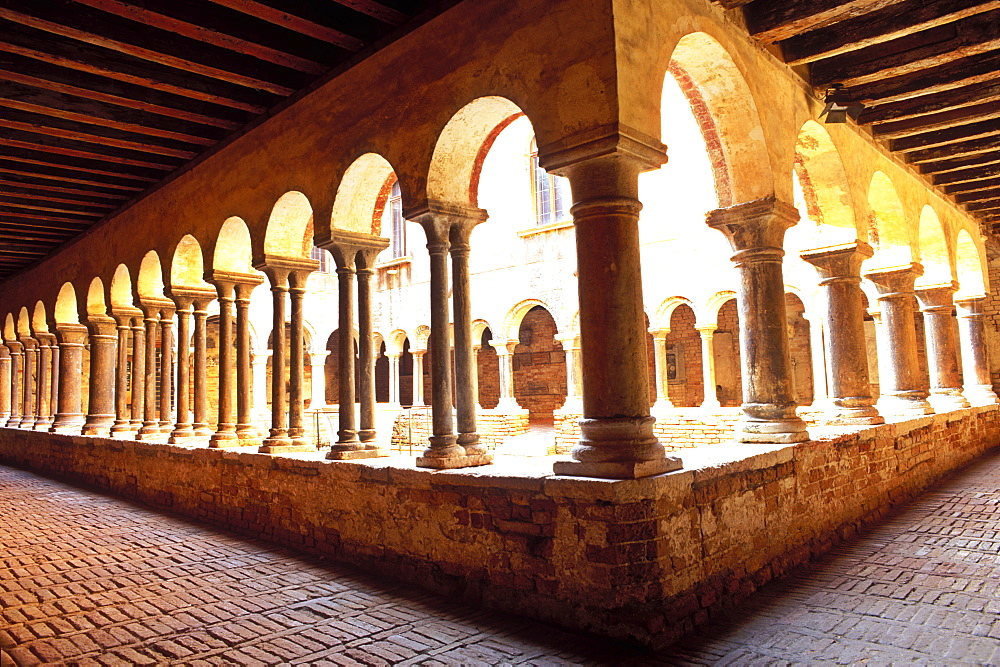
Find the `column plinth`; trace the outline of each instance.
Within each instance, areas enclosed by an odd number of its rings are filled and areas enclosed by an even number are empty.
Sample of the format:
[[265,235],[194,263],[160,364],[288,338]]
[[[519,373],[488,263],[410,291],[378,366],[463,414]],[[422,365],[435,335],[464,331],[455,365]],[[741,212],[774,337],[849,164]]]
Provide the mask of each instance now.
[[660,166],[666,159],[663,145],[647,137],[627,136],[619,131],[608,136],[551,152],[540,146],[539,154],[545,168],[570,178],[576,246],[580,333],[583,375],[583,416],[580,421],[581,438],[571,451],[572,460],[554,463],[555,474],[607,478],[638,478],[680,469],[681,459],[668,456],[653,432],[654,419],[650,414],[645,322],[643,304],[638,219],[642,206],[638,198],[638,173]]
[[784,254],[782,247],[785,231],[797,222],[799,215],[794,207],[771,197],[709,212],[706,223],[725,234],[734,252],[731,259],[739,271],[740,281],[737,298],[740,320],[740,340],[744,367],[742,416],[736,427],[735,440],[743,442],[790,443],[809,440],[805,423],[797,416],[789,351],[782,263]]
[[985,336],[985,324],[986,316],[984,310],[986,295],[962,296],[955,299],[958,319],[963,373],[963,394],[973,406],[984,406],[998,404],[1000,400],[992,388],[988,353]]
[[927,399],[936,412],[940,413],[969,407],[970,403],[962,393],[958,355],[957,323],[953,314],[955,309],[953,297],[957,287],[953,284],[939,286],[925,287],[917,290],[916,294],[924,320],[924,325],[930,382],[930,394]]
[[866,425],[883,423],[884,419],[875,408],[871,393],[864,325],[864,317],[860,278],[861,263],[872,255],[872,249],[863,242],[847,244],[811,250],[801,254],[802,259],[817,268],[825,306],[826,354],[829,376],[827,422]]
[[82,407],[83,351],[87,336],[87,328],[79,324],[64,323],[56,325],[59,354],[59,389],[57,411],[49,433],[79,434],[84,422]]
[[876,406],[881,414],[903,417],[933,414],[933,408],[927,400],[928,393],[921,388],[914,318],[914,281],[922,272],[922,265],[915,263],[903,266],[892,267],[866,272],[865,276],[877,287],[880,317],[877,334],[883,336],[885,344],[879,348],[880,354],[886,354],[889,358],[880,364],[880,396]]

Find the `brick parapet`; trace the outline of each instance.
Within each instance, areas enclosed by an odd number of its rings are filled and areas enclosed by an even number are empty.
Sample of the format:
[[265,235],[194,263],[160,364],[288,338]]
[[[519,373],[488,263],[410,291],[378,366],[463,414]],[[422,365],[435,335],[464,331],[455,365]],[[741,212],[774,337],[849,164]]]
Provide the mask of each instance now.
[[92,486],[255,537],[348,562],[478,603],[646,644],[663,645],[726,610],[768,580],[825,551],[869,521],[1000,442],[1000,409],[988,406],[841,433],[816,431],[817,440],[795,445],[716,445],[686,451],[684,471],[638,480],[601,480],[550,476],[545,469],[530,475],[517,467],[433,472],[406,467],[397,459],[331,463],[311,454],[279,457],[244,452],[0,429],[0,460]]

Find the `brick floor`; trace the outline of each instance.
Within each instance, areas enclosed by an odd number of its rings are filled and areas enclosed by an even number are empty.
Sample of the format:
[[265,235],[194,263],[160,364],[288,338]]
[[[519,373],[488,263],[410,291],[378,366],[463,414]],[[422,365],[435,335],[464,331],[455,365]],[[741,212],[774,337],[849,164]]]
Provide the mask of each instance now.
[[533,621],[474,609],[367,575],[261,543],[221,533],[143,507],[0,466],[0,664],[144,665],[403,664],[735,664],[895,662],[1000,664],[1000,454],[975,465],[816,564],[763,589],[732,621],[712,628],[655,656],[637,654],[610,642],[564,632]]

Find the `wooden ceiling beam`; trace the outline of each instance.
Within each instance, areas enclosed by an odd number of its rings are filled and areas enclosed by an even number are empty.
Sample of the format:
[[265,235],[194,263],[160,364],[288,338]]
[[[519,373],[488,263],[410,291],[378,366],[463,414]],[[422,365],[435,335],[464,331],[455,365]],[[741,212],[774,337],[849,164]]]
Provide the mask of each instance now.
[[748,30],[751,35],[766,43],[771,43],[787,39],[797,34],[821,28],[840,21],[875,11],[892,4],[893,0],[757,0],[744,7],[744,13]]
[[989,85],[973,85],[938,93],[914,97],[898,102],[879,105],[864,111],[858,119],[859,124],[867,124],[921,117],[937,112],[960,107],[970,106],[975,104],[1000,100],[1000,82]]
[[954,197],[956,202],[961,204],[992,199],[1000,199],[1000,188],[994,188],[967,193],[957,194]]
[[826,87],[837,82],[849,87],[924,70],[955,60],[1000,49],[1000,10],[994,10],[948,24],[814,63],[810,67],[811,84],[817,87]]
[[873,124],[872,130],[878,139],[895,139],[935,131],[941,131],[951,128],[955,128],[987,120],[1000,119],[1000,102],[991,101],[985,103],[963,107],[912,118],[882,123]]
[[118,203],[128,198],[124,193],[116,193],[104,192],[94,189],[69,188],[64,186],[54,185],[50,182],[42,182],[36,178],[28,178],[24,176],[13,175],[0,170],[0,186],[11,188],[21,188],[25,190],[59,193],[69,195],[73,195],[100,200],[111,200]]
[[988,178],[977,181],[972,181],[953,184],[945,186],[943,189],[946,194],[952,195],[963,192],[971,192],[1000,187],[1000,178]]
[[338,4],[362,13],[389,24],[394,25],[400,25],[409,19],[409,16],[383,3],[376,0],[332,0]]
[[0,118],[0,127],[26,132],[73,140],[75,141],[130,150],[138,152],[173,157],[185,160],[193,159],[199,153],[189,150],[181,150],[160,145],[125,140],[78,131],[73,131],[62,128],[40,123],[31,123],[15,120]]
[[[0,203],[0,215],[7,217],[15,217],[71,224],[83,229],[88,227],[101,217],[102,213],[82,213],[74,211],[60,210],[39,206],[25,207],[19,204],[5,201]],[[32,211],[46,211],[43,213],[36,213]],[[51,215],[56,212],[60,215]]]
[[24,141],[22,135],[9,131],[0,133],[0,146],[7,146],[26,150],[94,160],[103,163],[112,163],[166,172],[176,168],[176,166],[158,162],[152,162],[101,152],[96,149],[78,148],[71,148],[54,141],[48,141],[43,136],[36,140]]
[[921,174],[940,173],[979,165],[981,166],[1000,162],[1000,152],[995,152],[980,153],[969,156],[945,159],[921,164],[918,168]]
[[[290,13],[283,11],[253,0],[210,0],[219,5],[234,10],[312,38],[331,44],[339,45],[346,37],[352,40],[359,41],[343,32],[320,24]],[[407,18],[405,14],[399,13],[404,22]]]
[[[70,183],[80,185],[98,187],[119,192],[115,195],[108,193],[108,196],[122,196],[126,193],[137,193],[145,188],[141,186],[122,182],[87,178],[80,178],[76,172],[63,167],[29,163],[20,163],[16,160],[10,162],[4,161],[4,156],[0,155],[0,175],[17,176],[30,178],[36,181],[40,178],[44,181],[53,180],[61,184]],[[25,165],[33,165],[33,168]]]
[[[262,45],[185,21],[135,5],[115,0],[74,0],[79,3],[123,18],[232,51],[267,62],[314,75],[322,74],[327,69],[322,64]],[[343,33],[340,42],[335,45],[346,50],[355,51],[359,50],[364,46],[364,42]]]
[[[150,101],[171,108],[178,105],[164,103],[161,98],[187,99],[253,114],[263,113],[269,106],[267,100],[277,100],[265,93],[202,77],[186,75],[171,68],[47,33],[0,19],[0,51],[32,59],[45,64],[144,89]],[[45,78],[54,79],[50,71]],[[129,98],[140,99],[141,95]]]
[[964,205],[965,211],[976,212],[983,212],[990,211],[988,212],[1000,211],[1000,199],[994,199],[994,200],[979,202],[975,202]]
[[78,234],[90,227],[93,223],[86,225],[73,225],[49,220],[46,224],[40,224],[36,218],[28,218],[11,214],[0,214],[0,231],[19,232],[62,237]]
[[[118,171],[110,171],[97,168],[92,161],[71,159],[64,157],[58,158],[54,155],[13,148],[6,151],[0,150],[0,168],[6,162],[14,162],[36,166],[48,170],[54,169],[67,170],[71,173],[83,172],[90,174],[110,177],[119,180],[114,182],[122,183],[140,181],[148,184],[158,181],[163,176],[155,177],[138,174],[133,170],[128,172]],[[67,177],[66,182],[80,182]],[[104,186],[108,184],[104,181],[97,181]]]
[[74,197],[58,196],[52,193],[8,181],[0,177],[0,199],[7,198],[17,195],[24,199],[36,200],[85,206],[96,211],[113,209],[119,206],[119,202],[103,200],[83,199]]
[[106,210],[83,210],[79,207],[72,207],[49,205],[48,206],[19,198],[15,196],[11,196],[4,193],[0,193],[0,210],[5,210],[16,209],[22,211],[34,211],[45,212],[42,214],[54,213],[70,215],[77,215],[81,216],[81,221],[92,221],[101,217],[106,214]]
[[935,185],[943,185],[981,180],[994,177],[1000,176],[1000,164],[996,164],[980,167],[976,167],[932,176],[932,183]]
[[954,158],[991,151],[1000,148],[1000,127],[995,132],[979,138],[947,144],[910,152],[905,154],[905,158],[908,163],[916,164],[950,158]]
[[1000,51],[992,51],[957,60],[916,72],[873,82],[848,89],[847,93],[851,100],[871,106],[877,103],[882,104],[907,99],[915,96],[941,92],[974,84],[995,82],[1000,65]]
[[844,20],[826,28],[806,32],[792,36],[780,43],[785,62],[791,65],[800,65],[868,47],[989,11],[1000,9],[1000,0],[905,0],[857,17]]

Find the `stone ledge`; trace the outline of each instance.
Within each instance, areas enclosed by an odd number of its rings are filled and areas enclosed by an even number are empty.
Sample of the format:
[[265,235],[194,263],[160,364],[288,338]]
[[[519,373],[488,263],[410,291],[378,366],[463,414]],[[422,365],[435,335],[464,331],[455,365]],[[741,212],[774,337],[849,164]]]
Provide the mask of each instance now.
[[416,467],[434,470],[448,470],[488,465],[492,464],[493,460],[493,454],[482,454],[480,455],[463,456],[442,458],[443,457],[427,457],[421,456],[416,459]]

